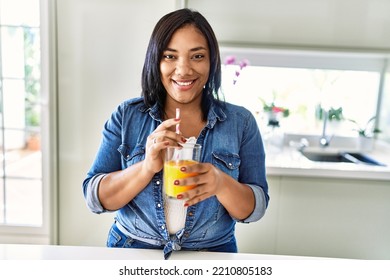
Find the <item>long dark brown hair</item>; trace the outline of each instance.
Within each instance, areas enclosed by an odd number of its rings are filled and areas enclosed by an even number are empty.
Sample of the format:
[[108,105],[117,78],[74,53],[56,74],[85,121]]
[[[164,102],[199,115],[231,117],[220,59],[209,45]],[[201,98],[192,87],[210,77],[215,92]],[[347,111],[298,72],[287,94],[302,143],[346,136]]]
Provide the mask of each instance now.
[[147,50],[142,73],[142,94],[145,104],[149,107],[153,107],[157,102],[160,112],[160,116],[164,116],[164,106],[167,93],[161,81],[160,68],[160,63],[164,51],[167,47],[175,31],[187,25],[194,25],[204,35],[208,43],[210,55],[210,70],[208,80],[203,91],[202,106],[203,119],[206,120],[210,99],[220,100],[219,91],[221,84],[221,62],[218,43],[216,37],[212,28],[204,16],[198,12],[185,8],[167,14],[158,21],[152,33]]

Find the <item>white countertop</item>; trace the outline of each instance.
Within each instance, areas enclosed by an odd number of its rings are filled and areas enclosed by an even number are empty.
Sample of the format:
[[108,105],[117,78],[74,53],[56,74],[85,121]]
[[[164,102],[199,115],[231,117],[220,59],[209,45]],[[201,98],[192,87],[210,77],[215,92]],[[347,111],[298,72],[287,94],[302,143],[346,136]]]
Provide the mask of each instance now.
[[[163,252],[160,250],[137,249],[115,248],[99,247],[77,246],[36,245],[24,244],[0,244],[0,260],[163,260]],[[174,251],[168,260],[294,260],[319,259],[311,257],[273,255],[230,253],[202,252],[191,251]]]
[[[378,262],[373,264],[359,260],[273,255],[229,253],[199,252],[181,251],[174,252],[169,260],[165,261],[161,250],[115,248],[75,246],[32,245],[14,244],[0,244],[0,279],[94,279],[98,280],[115,279],[210,279],[216,278],[243,279],[266,279],[271,278],[276,280],[283,279],[318,279],[318,271],[326,278],[333,278],[336,270],[338,278],[349,279],[359,278],[389,279],[388,262]],[[306,261],[310,261],[309,267]]]
[[390,181],[390,149],[389,145],[381,144],[377,144],[373,150],[369,152],[365,152],[365,154],[382,163],[386,164],[386,166],[376,166],[364,164],[346,163],[315,162],[308,159],[304,156],[295,148],[284,146],[279,152],[266,152],[266,163],[267,175],[282,176],[324,177],[335,178],[365,179],[372,180],[381,180]]

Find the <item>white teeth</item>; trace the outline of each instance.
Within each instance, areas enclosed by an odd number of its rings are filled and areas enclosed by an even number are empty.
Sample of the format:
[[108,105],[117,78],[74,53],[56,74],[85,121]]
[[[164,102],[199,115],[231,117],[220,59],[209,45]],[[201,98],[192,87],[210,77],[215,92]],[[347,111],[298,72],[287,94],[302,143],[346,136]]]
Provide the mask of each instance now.
[[192,84],[193,82],[194,81],[184,82],[180,82],[176,81],[176,83],[180,86],[187,86]]

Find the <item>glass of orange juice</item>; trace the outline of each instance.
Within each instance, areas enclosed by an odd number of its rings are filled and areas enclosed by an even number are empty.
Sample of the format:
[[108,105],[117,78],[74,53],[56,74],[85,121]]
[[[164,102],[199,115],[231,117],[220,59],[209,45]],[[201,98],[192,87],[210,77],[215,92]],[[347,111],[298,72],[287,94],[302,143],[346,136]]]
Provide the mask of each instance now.
[[197,175],[197,173],[185,173],[180,170],[182,166],[187,166],[198,163],[200,160],[201,149],[201,145],[197,144],[185,144],[181,147],[170,147],[166,148],[163,174],[163,178],[164,192],[168,197],[176,199],[177,195],[193,188],[197,185],[191,185],[179,186],[174,184],[175,180],[191,177]]

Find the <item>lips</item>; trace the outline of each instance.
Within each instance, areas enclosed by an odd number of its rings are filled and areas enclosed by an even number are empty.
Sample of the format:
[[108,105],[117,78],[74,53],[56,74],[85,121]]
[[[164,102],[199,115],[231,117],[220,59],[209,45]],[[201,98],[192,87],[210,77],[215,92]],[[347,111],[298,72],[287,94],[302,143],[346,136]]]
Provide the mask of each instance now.
[[175,82],[178,86],[185,87],[189,86],[193,84],[195,80],[179,81],[174,80],[174,84]]

